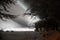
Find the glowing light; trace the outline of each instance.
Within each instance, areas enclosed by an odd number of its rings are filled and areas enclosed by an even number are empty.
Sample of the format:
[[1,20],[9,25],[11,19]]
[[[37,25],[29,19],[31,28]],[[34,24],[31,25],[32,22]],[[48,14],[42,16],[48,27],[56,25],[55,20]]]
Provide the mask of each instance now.
[[27,10],[27,8],[21,1],[17,0],[17,4],[25,10]]
[[10,29],[6,29],[3,31],[8,31],[6,30],[11,31],[34,31],[36,29],[34,28],[12,28]]
[[15,22],[11,20],[7,20],[6,22],[4,21],[0,21],[0,28],[5,31],[34,31],[35,28],[22,28],[22,26],[21,26]]
[[34,23],[40,20],[37,16],[33,16],[32,19],[30,15],[27,19],[29,23]]

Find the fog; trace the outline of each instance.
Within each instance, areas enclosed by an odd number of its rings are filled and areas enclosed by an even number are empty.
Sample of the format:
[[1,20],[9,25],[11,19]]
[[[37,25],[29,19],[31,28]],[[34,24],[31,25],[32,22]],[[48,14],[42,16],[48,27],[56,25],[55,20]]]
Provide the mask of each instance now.
[[[17,31],[18,28],[18,31],[22,31],[23,30],[24,31],[24,30],[27,31],[27,30],[33,31],[34,30],[34,24],[37,21],[41,20],[37,16],[33,16],[32,18],[31,17],[32,15],[27,15],[25,16],[23,15],[26,11],[30,7],[26,5],[23,3],[23,0],[18,0],[16,1],[15,5],[11,5],[11,8],[9,9],[7,8],[9,10],[9,12],[1,11],[8,14],[18,15],[18,17],[12,20],[11,19],[3,19],[7,21],[2,21],[2,20],[0,20],[0,29],[3,29],[3,30],[14,30]],[[16,30],[15,29],[16,29]],[[26,29],[27,29],[27,30]]]

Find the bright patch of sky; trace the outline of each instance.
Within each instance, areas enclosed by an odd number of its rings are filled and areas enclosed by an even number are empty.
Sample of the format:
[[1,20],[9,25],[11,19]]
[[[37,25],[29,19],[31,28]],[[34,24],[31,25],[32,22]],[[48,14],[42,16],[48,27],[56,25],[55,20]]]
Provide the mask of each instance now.
[[6,30],[11,31],[34,31],[34,28],[24,28],[19,24],[11,20],[6,19],[8,20],[4,21],[0,20],[0,29],[5,30],[3,31],[8,31]]

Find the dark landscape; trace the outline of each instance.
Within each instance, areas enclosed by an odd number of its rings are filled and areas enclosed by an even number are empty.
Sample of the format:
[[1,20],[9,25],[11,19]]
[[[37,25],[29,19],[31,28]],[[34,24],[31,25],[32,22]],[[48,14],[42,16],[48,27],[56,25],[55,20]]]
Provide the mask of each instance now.
[[43,36],[38,32],[2,32],[2,40],[41,40],[41,37],[39,36]]

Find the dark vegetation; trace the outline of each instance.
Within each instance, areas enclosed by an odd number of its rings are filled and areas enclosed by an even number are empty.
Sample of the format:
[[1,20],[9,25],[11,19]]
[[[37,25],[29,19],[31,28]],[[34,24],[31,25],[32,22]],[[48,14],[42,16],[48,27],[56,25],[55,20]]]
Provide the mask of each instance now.
[[[42,28],[42,27],[46,29],[50,28],[59,28],[60,26],[60,1],[58,0],[26,0],[24,1],[30,5],[30,8],[26,11],[30,10],[31,13],[27,14],[30,15],[37,16],[35,15],[39,16],[39,18],[43,20],[42,22],[40,21],[36,23],[38,24],[35,24],[36,31],[37,30],[39,29],[37,28]],[[55,29],[57,30],[59,29]],[[44,20],[44,19],[45,19],[46,20]],[[58,25],[57,26],[57,24],[58,24]],[[41,26],[42,25],[44,26]],[[47,26],[47,27],[46,28],[46,26]]]
[[35,25],[36,31],[40,31],[38,29],[40,28],[41,31],[43,27],[45,31],[46,31],[50,30],[48,29],[55,30],[59,31],[58,27],[58,23],[52,19],[48,19],[48,20],[39,21],[35,23]]
[[16,15],[7,14],[2,12],[3,11],[8,12],[10,11],[6,8],[10,8],[13,3],[14,6],[15,2],[14,0],[0,0],[0,19],[4,20],[2,19],[5,18],[9,19],[10,18],[11,19],[16,17]]

